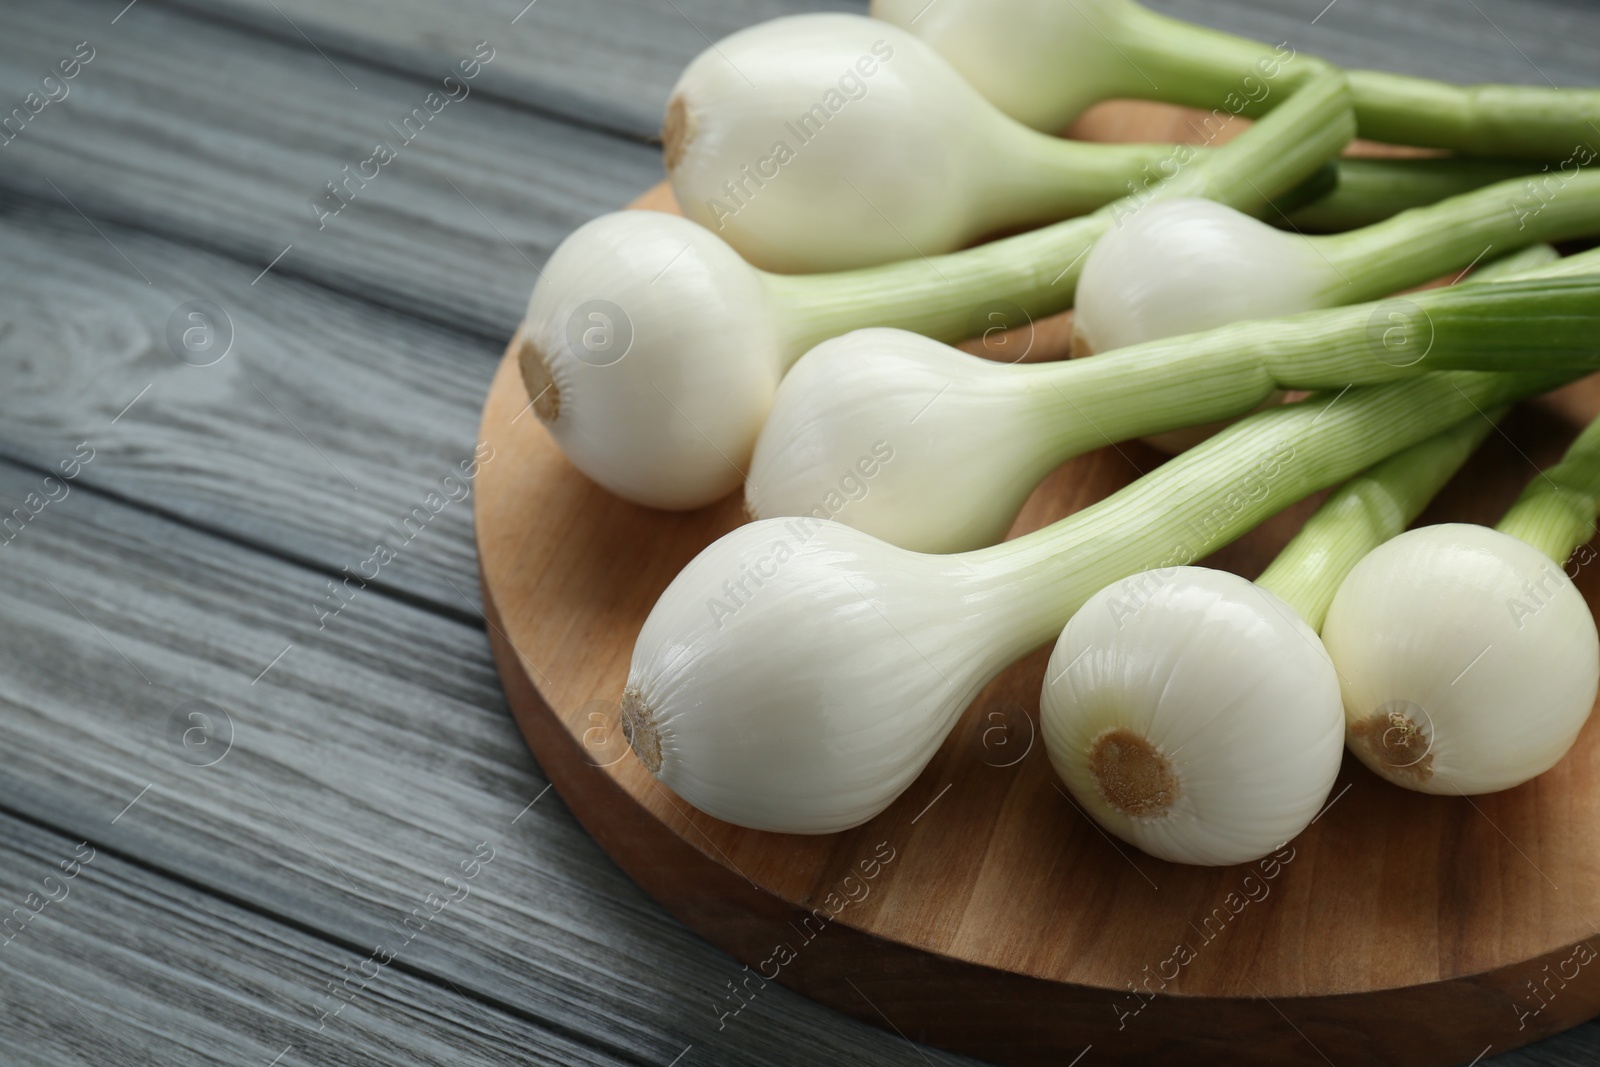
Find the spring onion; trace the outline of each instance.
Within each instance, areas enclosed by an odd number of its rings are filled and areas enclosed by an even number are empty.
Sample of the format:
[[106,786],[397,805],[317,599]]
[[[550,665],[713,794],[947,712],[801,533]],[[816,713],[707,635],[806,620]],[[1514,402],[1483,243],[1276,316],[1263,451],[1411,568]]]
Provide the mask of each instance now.
[[1434,369],[1498,369],[1516,367],[1595,367],[1600,356],[1600,273],[1557,279],[1522,276],[1523,280],[1431,290],[1399,300],[1310,312],[1283,319],[1238,323],[1203,333],[1157,340],[1080,361],[1002,365],[902,331],[862,330],[820,345],[800,361],[782,385],[756,448],[746,489],[746,507],[753,516],[809,515],[836,519],[905,548],[950,553],[993,543],[1003,536],[1038,481],[1065,460],[1113,442],[1243,414],[1280,388],[1315,389],[1392,381]]
[[903,550],[839,523],[811,518],[765,520],[740,527],[704,549],[663,592],[640,631],[622,699],[623,733],[648,770],[691,803],[717,818],[759,829],[820,834],[857,825],[883,809],[916,778],[972,698],[1005,666],[1054,637],[1091,594],[1126,575],[1207,554],[1308,492],[1337,482],[1476,413],[1549,388],[1574,374],[1450,372],[1283,406],[1247,419],[1106,499],[1035,533],[990,548],[949,557]]
[[1591,612],[1566,569],[1570,555],[1593,536],[1600,505],[1600,427],[1600,420],[1584,429],[1560,463],[1535,477],[1496,529],[1452,522],[1409,531],[1366,555],[1338,588],[1323,627],[1323,639],[1340,673],[1349,747],[1374,773],[1405,787],[1430,793],[1477,794],[1515,787],[1548,770],[1568,751],[1591,713],[1600,684],[1600,641]]
[[1492,249],[1507,251],[1535,242],[1558,241],[1600,232],[1600,174],[1580,173],[1542,211],[1523,213],[1514,210],[1522,182],[1501,182],[1347,233],[1310,237],[1279,230],[1221,204],[1190,198],[1169,200],[1142,211],[1107,233],[1086,258],[1075,302],[1073,354],[1086,355],[1172,335],[1205,330],[1231,322],[1371,300],[1473,265]]
[[625,212],[599,217],[575,231],[554,251],[532,293],[518,343],[519,364],[532,406],[572,462],[592,479],[627,499],[661,508],[689,508],[712,502],[737,487],[778,382],[795,358],[822,340],[866,325],[887,325],[953,340],[982,330],[996,301],[1033,316],[1069,307],[1083,256],[1118,218],[1152,199],[1201,195],[1249,210],[1304,179],[1348,141],[1352,127],[1342,75],[1332,74],[1305,84],[1244,134],[1209,156],[1194,159],[1151,191],[1078,218],[962,252],[838,274],[782,276],[751,268],[712,231],[681,218],[653,212]]
[[[1528,174],[1536,165],[1522,162],[1440,158],[1390,159],[1347,158],[1339,160],[1332,177],[1332,187],[1304,197],[1301,203],[1279,201],[1289,228],[1306,233],[1331,233],[1360,228],[1385,220],[1409,208],[1426,206],[1491,184],[1520,177],[1527,181],[1542,180],[1544,176]],[[1269,221],[1284,222],[1274,212],[1268,212]],[[1313,193],[1313,182],[1301,187],[1307,194]]]
[[[1465,273],[1468,284],[1505,279],[1520,273],[1553,264],[1560,259],[1559,253],[1549,244],[1541,243],[1529,246],[1485,262],[1481,255],[1479,264]],[[1205,439],[1235,420],[1228,419],[1142,437],[1147,444],[1169,455],[1177,454]],[[1282,402],[1286,394],[1280,390],[1275,390],[1253,410],[1261,410]]]
[[[1293,63],[1302,71],[1320,65],[1318,60],[1298,57],[1286,43],[1273,47],[1159,15],[1127,0],[942,0],[872,0],[872,14],[911,31],[929,43],[1001,110],[1035,129],[1058,132],[1094,102],[1121,97],[1152,98],[1211,110],[1232,101],[1252,115],[1265,78],[1298,76],[1279,71]],[[1566,160],[1576,150],[1580,167],[1593,159],[1591,122],[1600,121],[1600,90],[1486,85],[1466,87],[1380,72],[1349,71],[1360,135],[1374,140],[1454,150],[1474,155]]]
[[825,12],[777,19],[738,32],[710,47],[687,67],[670,96],[663,129],[666,168],[684,215],[716,232],[756,267],[785,273],[841,270],[955,250],[987,234],[1082,214],[1127,194],[1130,180],[1172,154],[1172,146],[1075,142],[1038,133],[1001,114],[926,44],[899,28],[861,16]]
[[1345,732],[1338,673],[1315,631],[1339,582],[1363,552],[1399,532],[1480,444],[1493,422],[1476,414],[1454,427],[1391,457],[1334,492],[1291,545],[1257,582],[1203,567],[1173,566],[1145,571],[1101,590],[1068,622],[1053,650],[1041,695],[1041,730],[1052,765],[1079,805],[1106,830],[1163,860],[1211,865],[1247,862],[1274,850],[1302,831],[1322,809],[1340,766]]
[[[1077,142],[1037,132],[1000,113],[924,42],[893,25],[859,16],[827,12],[781,18],[744,29],[710,46],[685,69],[668,100],[662,131],[666,169],[684,215],[714,231],[756,268],[789,273],[843,270],[956,250],[988,235],[1083,214],[1138,189],[1174,157],[1172,145]],[[1318,209],[1325,219],[1396,211],[1483,184],[1487,173],[1510,178],[1505,167],[1445,160],[1365,161],[1329,167],[1333,190]]]

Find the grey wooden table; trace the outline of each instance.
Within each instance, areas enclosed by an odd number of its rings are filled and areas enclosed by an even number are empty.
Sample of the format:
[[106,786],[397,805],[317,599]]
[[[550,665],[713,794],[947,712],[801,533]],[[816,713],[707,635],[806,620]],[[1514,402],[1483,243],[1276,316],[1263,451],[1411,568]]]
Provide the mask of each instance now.
[[[37,93],[49,101],[0,133],[0,559],[0,1030],[0,1064],[915,1064],[957,1060],[771,988],[724,1030],[713,1008],[741,967],[677,925],[615,869],[548,790],[503,705],[479,613],[469,502],[446,479],[473,450],[479,403],[541,263],[565,232],[659,180],[658,152],[649,142],[677,70],[708,41],[754,21],[814,6],[802,0],[109,0],[11,0],[0,7],[0,115]],[[1346,61],[1468,81],[1593,84],[1600,47],[1600,8],[1578,1],[1164,0],[1163,9]],[[1593,1063],[1600,1031],[1594,1024],[1490,1063]],[[395,130],[461,60],[478,58],[480,75],[403,141]],[[343,583],[382,539],[406,547],[363,587]],[[399,149],[372,177],[347,181],[338,213],[325,188],[359,171],[379,140]],[[74,77],[41,84],[65,60]]]

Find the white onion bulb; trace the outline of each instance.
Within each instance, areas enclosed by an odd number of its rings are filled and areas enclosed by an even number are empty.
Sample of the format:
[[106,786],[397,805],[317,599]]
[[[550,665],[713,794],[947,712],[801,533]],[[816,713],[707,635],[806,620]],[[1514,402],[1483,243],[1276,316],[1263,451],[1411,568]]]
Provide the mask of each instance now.
[[[1159,338],[1197,332],[1244,320],[1271,318],[1338,303],[1339,289],[1348,288],[1334,266],[1302,235],[1286,233],[1212,200],[1184,198],[1147,205],[1102,237],[1085,261],[1074,312],[1073,356],[1085,356]],[[1180,453],[1207,438],[1232,421],[1225,420],[1144,437],[1145,442],[1168,454]],[[1281,402],[1284,393],[1275,391],[1255,411]]]
[[1125,194],[1143,156],[1134,147],[1068,143],[1030,130],[1001,113],[922,40],[888,23],[848,14],[824,13],[780,18],[737,32],[710,47],[686,67],[669,100],[663,130],[666,167],[684,215],[715,231],[754,265],[780,273],[842,270],[952,251],[995,231],[1079,214]]
[[762,276],[714,235],[683,218],[655,212],[631,211],[602,216],[577,229],[553,253],[530,297],[518,360],[533,407],[570,460],[591,479],[624,498],[649,506],[674,509],[702,506],[726,495],[740,485],[753,443],[791,355],[768,302]]
[[1007,114],[1038,131],[1060,132],[1091,104],[1114,97],[1147,95],[1152,89],[1113,42],[1129,5],[1125,0],[987,0],[983,3],[931,3],[927,0],[871,0],[872,16],[912,30],[945,57],[979,92]]
[[1217,866],[1246,862],[1269,853],[1302,831],[1324,805],[1341,763],[1343,732],[1338,677],[1317,636],[1283,600],[1231,573],[1187,566],[1143,572],[1091,597],[1064,628],[1050,659],[1041,696],[1041,726],[1051,763],[1076,800],[1101,826],[1153,856],[1176,862]]
[[1149,204],[1120,222],[1096,243],[1085,262],[1075,300],[1073,355],[1090,355],[1160,338],[1202,331],[1244,320],[1271,318],[1338,304],[1349,285],[1306,237],[1274,228],[1246,214],[1210,200],[1183,198]]
[[1041,444],[1067,429],[1071,418],[1059,393],[1045,385],[1029,388],[1040,372],[1033,365],[1004,365],[971,356],[928,338],[898,330],[876,328],[855,331],[817,346],[797,363],[783,383],[756,445],[745,490],[747,511],[756,518],[801,514],[840,521],[913,551],[952,552],[999,542],[1034,488],[1060,459]]
[[1408,531],[1365,556],[1341,586],[1324,621],[1323,640],[1340,672],[1350,748],[1373,772],[1403,787],[1445,795],[1486,793],[1514,787],[1549,769],[1568,751],[1591,712],[1600,682],[1600,638],[1586,603],[1561,568],[1534,547],[1510,535],[1474,524],[1444,524]]
[[798,518],[751,523],[724,536],[697,556],[664,591],[639,634],[623,699],[623,727],[634,750],[656,776],[693,805],[718,818],[761,830],[825,834],[860,824],[884,808],[917,777],[966,706],[997,672],[1036,643],[1053,610],[1043,581],[1028,595],[1019,576],[997,565],[905,552],[838,523]]

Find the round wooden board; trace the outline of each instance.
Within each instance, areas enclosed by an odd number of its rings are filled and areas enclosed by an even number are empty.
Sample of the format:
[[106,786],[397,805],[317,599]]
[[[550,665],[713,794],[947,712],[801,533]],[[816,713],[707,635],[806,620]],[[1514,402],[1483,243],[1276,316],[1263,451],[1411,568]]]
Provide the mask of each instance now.
[[[506,695],[533,753],[572,811],[623,869],[682,921],[750,966],[704,994],[707,1019],[738,1026],[737,1011],[771,978],[865,1021],[932,1044],[1007,1064],[1066,1064],[1092,1045],[1086,1064],[1151,1062],[1456,1064],[1566,1029],[1600,1011],[1600,971],[1586,942],[1600,929],[1600,729],[1593,720],[1568,758],[1529,786],[1481,798],[1438,798],[1398,790],[1347,758],[1329,809],[1273,863],[1218,869],[1164,864],[1104,835],[1057,786],[1035,729],[1045,650],[1013,666],[982,693],[920,778],[885,813],[854,831],[817,838],[738,829],[696,811],[650,777],[620,737],[618,704],[636,634],[659,593],[698,550],[742,521],[737,499],[686,515],[649,511],[610,497],[569,466],[532,412],[510,351],[486,399],[475,511],[485,610]],[[1591,379],[1517,410],[1422,519],[1491,522],[1600,406],[1600,384]],[[1076,459],[1037,490],[1012,533],[1029,531],[1103,497],[1161,460],[1134,442]],[[1119,104],[1100,107],[1075,132],[1105,139],[1180,139],[1184,116],[1173,108]],[[1253,577],[1317,504],[1308,499],[1206,562]],[[1070,332],[1061,319],[1034,324],[1031,358],[1059,357]],[[1582,568],[1576,578],[1591,606],[1600,603],[1600,567]],[[658,187],[634,205],[672,211],[671,194]]]

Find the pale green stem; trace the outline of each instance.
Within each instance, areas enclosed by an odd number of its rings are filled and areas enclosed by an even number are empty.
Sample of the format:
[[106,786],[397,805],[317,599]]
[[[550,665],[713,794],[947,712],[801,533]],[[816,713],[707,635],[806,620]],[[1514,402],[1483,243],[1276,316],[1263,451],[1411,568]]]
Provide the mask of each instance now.
[[1044,135],[1026,128],[1005,126],[1011,135],[1008,151],[1002,156],[1006,164],[990,177],[995,186],[986,195],[990,204],[1005,205],[996,229],[1052,221],[1091,212],[1128,194],[1130,186],[1144,173],[1174,155],[1173,144],[1147,143],[1118,144],[1075,141]]
[[[1338,161],[1334,186],[1329,192],[1298,207],[1284,207],[1289,227],[1305,233],[1335,233],[1360,228],[1392,217],[1407,209],[1426,206],[1492,184],[1527,175],[1538,168],[1533,164],[1518,162],[1496,162],[1445,158],[1395,159],[1351,158]],[[1269,211],[1265,220],[1277,224],[1282,221]]]
[[[1448,149],[1472,155],[1591,162],[1600,143],[1600,89],[1564,89],[1499,85],[1461,86],[1382,72],[1352,70],[1349,75],[1360,136],[1385,142]],[[1203,108],[1227,107],[1230,97],[1248,100],[1244,114],[1256,114],[1261,103],[1254,100],[1263,81],[1292,84],[1327,66],[1323,61],[1163,16],[1129,3],[1108,34],[1138,72],[1116,89],[1122,93]]]
[[[1401,159],[1349,158],[1331,160],[1304,182],[1280,195],[1263,215],[1266,221],[1310,233],[1342,232],[1386,220],[1407,209],[1422,207],[1498,182],[1538,175],[1532,163],[1435,158]],[[1046,223],[1092,211],[1144,185],[1174,153],[1175,145],[1152,143],[1103,143],[1075,141],[1015,128],[1005,165],[995,176],[989,202],[1005,207],[996,224],[996,230]],[[1217,148],[1198,148],[1200,155],[1214,153]]]
[[[1483,262],[1468,275],[1467,282],[1486,282],[1507,280],[1554,266],[1561,258],[1560,253],[1549,244],[1541,243]],[[1547,272],[1544,276],[1557,276]]]
[[[1336,490],[1257,581],[1294,607],[1311,627],[1319,631],[1335,593],[1353,568],[1367,554],[1404,530],[1462,465],[1504,413],[1503,409],[1474,417],[1387,460]],[[1580,519],[1589,525],[1558,559],[1592,534],[1595,509],[1600,506],[1600,433],[1591,425],[1592,440],[1574,445],[1574,453],[1589,452],[1587,464],[1580,462],[1549,482],[1536,482],[1523,497],[1528,506],[1520,514],[1528,527],[1526,539],[1573,536],[1571,526]],[[1496,282],[1532,268],[1550,268],[1558,256],[1548,245],[1535,245],[1475,271],[1469,283]],[[1565,484],[1588,473],[1589,496],[1582,496],[1582,485]],[[1514,508],[1508,522],[1520,513]]]
[[1533,278],[1549,279],[1579,276],[1600,273],[1600,246],[1584,252],[1562,258],[1546,265],[1505,277],[1503,280],[1511,281]]
[[1577,546],[1587,543],[1595,533],[1596,517],[1600,512],[1600,418],[1586,427],[1569,448],[1559,463],[1543,472],[1531,482],[1496,528],[1534,546],[1559,564],[1564,563]]
[[989,548],[951,557],[952,561],[1017,577],[1025,600],[1008,605],[1007,612],[1025,621],[1007,652],[1021,653],[1054,638],[1069,618],[1099,589],[1141,571],[1187,564],[1218,549],[1298,499],[1347,478],[1466,419],[1560,385],[1574,375],[1451,373],[1432,374],[1412,381],[1314,397],[1248,417],[1098,503],[1041,530]]
[[1254,214],[1308,176],[1346,145],[1353,130],[1343,76],[1334,73],[1310,80],[1246,132],[1216,152],[1202,156],[1194,149],[1179,145],[1172,158],[1174,175],[1091,214],[968,250],[836,274],[763,276],[774,312],[782,325],[787,359],[791,362],[820,341],[866,326],[898,327],[947,341],[967,336],[987,306],[1017,306],[1028,316],[1041,317],[1070,307],[1082,263],[1095,242],[1121,219],[1153,199],[1200,195]]
[[1310,312],[1286,318],[1233,324],[1201,333],[1157,340],[1078,360],[1005,368],[1037,404],[1041,465],[1047,468],[1105,443],[1211,422],[1245,413],[1279,389],[1333,389],[1390,382],[1442,370],[1600,370],[1600,272],[1548,279],[1535,275],[1483,285],[1432,289],[1403,299]]
[[1450,429],[1394,455],[1336,489],[1256,581],[1293,607],[1313,630],[1319,631],[1337,590],[1357,563],[1380,545],[1404,531],[1477,448],[1505,411],[1501,409],[1470,417]]
[[1600,173],[1583,172],[1564,179],[1542,199],[1527,191],[1532,184],[1527,178],[1498,183],[1429,206],[1408,210],[1390,219],[1349,233],[1307,238],[1338,275],[1326,295],[1328,300],[1344,303],[1366,300],[1416,285],[1464,267],[1496,252],[1505,253],[1533,243],[1555,241],[1600,233]]
[[1594,160],[1600,137],[1592,124],[1600,122],[1600,90],[1589,88],[1551,88],[1499,85],[1461,86],[1383,72],[1349,71],[1362,136],[1392,143],[1451,149],[1469,155],[1571,160],[1585,164]]
[[[1405,529],[1455,473],[1504,414],[1504,409],[1468,419],[1447,431],[1395,455],[1337,489],[1256,581],[1290,604],[1314,630],[1319,631],[1336,592],[1355,565],[1370,552]],[[1468,284],[1493,282],[1553,264],[1559,257],[1555,249],[1541,243],[1482,266],[1469,277]]]

